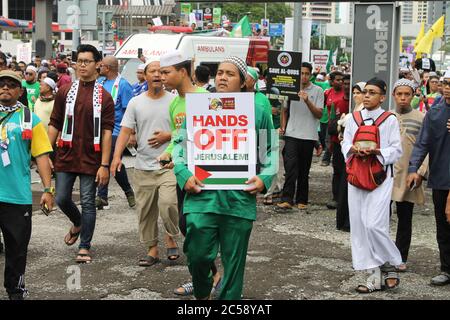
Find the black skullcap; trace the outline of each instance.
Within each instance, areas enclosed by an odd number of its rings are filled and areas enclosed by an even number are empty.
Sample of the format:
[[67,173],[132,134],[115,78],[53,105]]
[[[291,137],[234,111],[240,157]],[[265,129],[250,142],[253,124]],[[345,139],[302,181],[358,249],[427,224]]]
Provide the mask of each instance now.
[[387,86],[384,80],[375,77],[367,81],[366,86],[369,85],[373,85],[379,87],[382,91],[383,94],[386,94],[387,90]]

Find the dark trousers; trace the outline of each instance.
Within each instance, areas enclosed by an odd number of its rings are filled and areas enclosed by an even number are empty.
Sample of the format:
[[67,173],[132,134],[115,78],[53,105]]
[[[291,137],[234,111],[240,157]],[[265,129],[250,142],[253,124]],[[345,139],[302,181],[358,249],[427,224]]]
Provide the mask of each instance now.
[[[96,221],[96,216],[95,197],[96,187],[95,176],[72,173],[60,172],[56,172],[56,203],[63,212],[71,221],[76,228],[81,226],[80,241],[79,249],[90,249]],[[80,195],[82,212],[81,214],[72,199],[73,186],[78,175],[80,182]]]
[[332,188],[333,200],[338,201],[339,193],[339,187],[343,176],[346,170],[346,165],[344,157],[341,151],[341,145],[336,142],[332,142],[331,147],[332,145],[332,156],[333,154],[332,163],[333,169]]
[[3,233],[5,248],[5,260],[4,287],[9,295],[23,294],[26,293],[24,276],[26,267],[27,253],[28,245],[31,237],[32,223],[32,205],[23,205],[4,203],[0,202],[0,227]]
[[336,228],[340,230],[346,231],[350,231],[349,209],[348,206],[348,189],[347,174],[345,170],[344,171],[340,178],[339,185],[339,191],[337,203],[338,203],[337,207],[336,216]]
[[330,141],[329,142],[328,127],[328,123],[320,123],[319,141],[322,145],[324,151],[324,155],[323,156],[322,161],[329,162],[331,161],[331,152],[329,147]]
[[[122,164],[120,171],[116,171],[115,179],[121,188],[127,195],[132,192],[132,188],[129,182],[125,166]],[[106,200],[108,199],[108,183],[107,185],[103,185],[98,187],[98,196]],[[113,158],[116,142],[118,137],[116,136],[112,136],[112,144],[110,160],[109,164],[111,164]]]
[[[297,204],[308,204],[309,184],[309,173],[311,165],[315,141],[313,140],[305,140],[289,137],[285,137],[285,146],[283,150],[285,173],[286,178],[283,190],[283,194],[282,201],[294,204],[294,193],[296,194],[295,199]],[[296,186],[297,189],[295,193]]]
[[412,234],[412,220],[414,203],[409,202],[405,201],[403,202],[396,202],[397,213],[398,219],[396,239],[396,245],[400,252],[402,257],[402,262],[407,262],[408,255],[410,247],[411,240]]
[[445,208],[449,190],[435,190],[433,189],[432,193],[435,212],[436,225],[437,229],[437,240],[439,249],[441,266],[441,271],[445,272],[450,273],[450,224],[446,221]]

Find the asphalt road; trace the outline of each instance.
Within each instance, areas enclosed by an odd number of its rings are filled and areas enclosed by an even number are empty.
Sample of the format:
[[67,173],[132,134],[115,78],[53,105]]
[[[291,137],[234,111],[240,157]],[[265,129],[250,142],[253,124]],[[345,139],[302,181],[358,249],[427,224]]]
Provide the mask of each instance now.
[[[286,214],[277,213],[270,207],[258,203],[258,219],[254,224],[248,254],[243,295],[245,299],[284,299],[301,300],[324,299],[347,299],[351,300],[368,299],[450,299],[450,287],[433,287],[429,284],[431,277],[439,273],[439,259],[436,240],[434,216],[429,192],[427,192],[427,205],[416,209],[413,221],[413,236],[409,262],[409,271],[401,275],[400,287],[397,291],[378,292],[368,295],[360,295],[353,290],[367,275],[352,271],[349,233],[335,230],[335,211],[326,209],[325,205],[331,194],[331,167],[321,167],[315,157],[310,176],[310,208],[308,214],[295,210]],[[110,186],[110,210],[98,211],[96,228],[93,243],[93,262],[88,265],[77,265],[74,261],[77,251],[77,246],[69,247],[64,244],[63,239],[70,226],[69,220],[58,210],[47,217],[38,210],[33,214],[33,233],[29,248],[26,281],[30,294],[29,299],[66,299],[73,300],[94,299],[149,300],[172,299],[194,299],[190,297],[178,297],[172,293],[174,288],[190,279],[184,254],[176,263],[169,262],[165,256],[165,244],[160,242],[161,263],[147,268],[138,266],[138,259],[146,253],[138,239],[136,211],[129,208],[123,193],[114,180]],[[395,236],[396,218],[394,213],[391,223],[392,236]],[[0,254],[0,270],[4,269],[4,257]],[[33,190],[40,190],[40,186],[34,183]],[[6,299],[6,293],[2,292],[0,299]],[[183,238],[177,241],[182,246]],[[131,169],[127,169],[132,179]],[[127,159],[128,165],[133,162]],[[219,270],[221,264],[218,258]]]

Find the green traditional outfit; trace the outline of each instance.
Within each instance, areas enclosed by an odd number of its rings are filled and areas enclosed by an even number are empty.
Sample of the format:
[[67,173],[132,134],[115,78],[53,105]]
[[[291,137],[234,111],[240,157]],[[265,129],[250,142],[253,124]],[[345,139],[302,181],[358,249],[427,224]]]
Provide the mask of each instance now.
[[[209,296],[213,285],[211,266],[214,262],[220,248],[224,271],[219,299],[234,300],[241,299],[247,250],[253,223],[256,219],[256,196],[244,191],[230,190],[203,190],[197,194],[186,194],[184,202],[184,212],[186,216],[187,232],[184,244],[184,251],[187,256],[189,270],[192,276],[194,287],[194,294],[196,298],[205,298]],[[273,175],[277,173],[270,165],[278,163],[278,159],[271,159],[278,156],[278,151],[271,152],[272,141],[270,131],[274,127],[271,119],[261,105],[255,103],[256,136],[259,137],[259,132],[264,129],[268,130],[267,143],[259,141],[257,152],[265,157],[262,161],[258,160],[261,170],[258,176],[264,183],[266,189],[270,188]],[[188,179],[193,175],[188,169],[186,163],[186,130],[180,130],[178,135],[174,140],[175,145],[172,154],[175,165],[174,171],[179,185],[183,190]],[[186,128],[185,121],[182,128]],[[264,146],[265,150],[258,150]]]

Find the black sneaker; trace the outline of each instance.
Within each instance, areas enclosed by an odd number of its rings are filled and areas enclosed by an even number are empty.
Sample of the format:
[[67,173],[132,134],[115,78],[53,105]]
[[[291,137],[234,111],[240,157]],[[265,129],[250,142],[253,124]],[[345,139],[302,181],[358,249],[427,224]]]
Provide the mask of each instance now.
[[107,200],[102,198],[98,196],[96,198],[96,206],[97,210],[106,210],[110,209],[110,207]]

